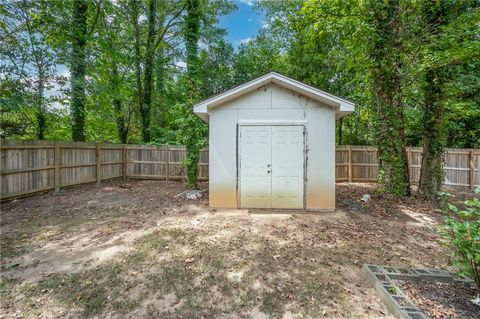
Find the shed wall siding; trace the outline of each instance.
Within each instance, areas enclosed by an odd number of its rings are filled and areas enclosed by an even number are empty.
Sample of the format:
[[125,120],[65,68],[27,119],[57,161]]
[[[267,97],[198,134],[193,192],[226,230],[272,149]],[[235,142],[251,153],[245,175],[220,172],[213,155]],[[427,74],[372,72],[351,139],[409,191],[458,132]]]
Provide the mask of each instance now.
[[316,108],[307,111],[307,145],[308,149],[307,154],[307,175],[306,206],[310,209],[335,209],[335,110],[324,108]]
[[209,202],[210,206],[214,207],[237,208],[236,180],[236,163],[237,159],[236,148],[236,137],[237,111],[228,109],[218,109],[210,114],[209,139]]
[[238,208],[237,187],[237,122],[246,120],[265,121],[273,120],[286,121],[306,121],[308,156],[306,190],[306,203],[307,209],[335,209],[335,110],[276,85],[270,84],[224,105],[216,107],[210,114],[209,143],[209,158],[210,164],[209,183],[209,201],[211,207]]

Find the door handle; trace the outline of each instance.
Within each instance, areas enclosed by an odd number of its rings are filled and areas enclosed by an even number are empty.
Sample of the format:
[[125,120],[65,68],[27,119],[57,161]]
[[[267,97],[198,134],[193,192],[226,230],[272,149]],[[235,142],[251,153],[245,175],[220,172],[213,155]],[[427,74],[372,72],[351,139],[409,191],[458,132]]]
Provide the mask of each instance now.
[[270,174],[271,170],[268,170],[267,173]]

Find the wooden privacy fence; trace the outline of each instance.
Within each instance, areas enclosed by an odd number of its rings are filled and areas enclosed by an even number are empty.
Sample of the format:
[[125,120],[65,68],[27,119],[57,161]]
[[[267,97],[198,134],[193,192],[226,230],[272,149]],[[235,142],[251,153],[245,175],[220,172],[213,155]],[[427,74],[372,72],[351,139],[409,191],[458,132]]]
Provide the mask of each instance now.
[[[376,182],[377,178],[378,168],[376,148],[372,147],[358,146],[337,146],[336,151],[336,182],[346,181],[351,182]],[[480,184],[480,149],[447,149],[445,155],[444,160],[445,185],[460,186],[468,187],[472,189],[476,186]],[[409,164],[410,180],[414,184],[418,183],[420,176],[422,153],[422,148],[416,147],[407,147],[407,155]]]
[[[0,164],[1,188],[0,199],[12,198],[38,192],[87,183],[95,182],[99,183],[102,180],[123,177],[153,179],[178,180],[186,179],[186,167],[184,163],[186,151],[184,146],[169,146],[133,145],[71,142],[35,141],[18,141],[6,140],[0,146],[1,157]],[[198,176],[199,180],[208,180],[208,150],[202,150],[200,158]]]
[[[169,146],[133,145],[94,143],[39,141],[18,141],[6,140],[0,146],[1,159],[0,164],[1,188],[0,199],[17,197],[33,193],[92,182],[121,177],[152,179],[181,180],[186,178],[186,168],[184,164],[186,153],[184,146]],[[376,149],[372,147],[352,146],[338,146],[336,150],[336,182],[376,182],[378,169]],[[445,185],[473,187],[480,184],[480,150],[448,149],[445,155]],[[422,148],[407,148],[411,182],[417,184],[420,174]],[[199,180],[208,180],[208,150],[202,150],[200,159],[198,174]]]

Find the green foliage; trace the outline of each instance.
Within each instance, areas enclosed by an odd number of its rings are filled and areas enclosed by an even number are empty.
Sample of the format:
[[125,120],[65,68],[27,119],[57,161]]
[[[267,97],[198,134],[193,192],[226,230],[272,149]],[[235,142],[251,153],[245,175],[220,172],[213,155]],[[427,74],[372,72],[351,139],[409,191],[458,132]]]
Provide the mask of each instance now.
[[[337,124],[337,143],[379,145],[380,177],[384,191],[402,196],[409,194],[408,169],[404,145],[422,146],[427,135],[429,141],[426,147],[431,150],[426,167],[432,167],[433,174],[424,175],[437,186],[442,182],[441,160],[444,148],[460,144],[464,147],[475,147],[480,142],[478,138],[480,127],[478,115],[480,108],[478,101],[479,75],[477,63],[479,51],[478,47],[479,1],[420,1],[413,3],[409,1],[316,0],[261,2],[258,6],[266,12],[268,26],[257,39],[263,36],[270,47],[280,47],[273,57],[274,65],[280,65],[285,74],[356,102],[356,111]],[[425,76],[428,69],[434,71],[432,76]],[[256,44],[255,40],[248,44],[253,48]],[[438,20],[438,15],[446,17]]]
[[197,178],[198,164],[200,157],[200,150],[207,145],[208,128],[206,124],[191,111],[192,104],[188,103],[179,106],[183,115],[177,119],[177,123],[180,128],[178,132],[178,141],[182,144],[186,146],[187,183],[189,187],[196,188],[197,186]]
[[[46,96],[46,92],[55,78],[54,69],[54,62],[55,52],[49,44],[50,34],[43,28],[44,24],[50,23],[51,19],[45,4],[31,1],[7,1],[0,6],[0,11],[2,18],[0,25],[0,38],[2,42],[0,49],[0,79],[2,83],[2,95],[6,93],[2,100],[2,121],[5,128],[3,136],[19,136],[23,138],[32,138],[29,133],[34,131],[36,139],[44,139],[47,133],[48,106],[53,100],[52,96]],[[31,121],[17,122],[21,114],[31,114],[35,116]],[[3,90],[8,86],[14,91],[10,92]]]
[[34,110],[28,106],[29,94],[24,91],[24,87],[20,81],[8,80],[1,79],[0,88],[0,137],[5,138],[17,138],[28,137],[33,138],[34,135],[32,123],[34,116]]
[[74,0],[72,7],[72,19],[73,19],[71,35],[71,41],[72,45],[70,66],[71,70],[71,84],[72,100],[71,104],[72,122],[72,140],[77,141],[85,141],[85,131],[86,95],[85,91],[86,81],[86,56],[87,32],[87,18],[88,2],[85,0]]
[[203,13],[199,0],[186,0],[187,12],[185,19],[184,37],[185,37],[187,71],[185,87],[186,89],[186,102],[180,108],[182,113],[177,122],[180,128],[180,138],[184,143],[186,147],[187,183],[190,187],[197,188],[197,174],[200,151],[204,145],[203,142],[205,135],[204,125],[198,117],[193,112],[193,104],[198,99],[200,86],[199,70],[198,43],[200,36],[200,29],[201,17]]
[[376,1],[366,1],[365,9],[372,13],[365,19],[370,31],[371,42],[368,50],[371,61],[370,66],[374,95],[376,99],[376,110],[377,139],[380,189],[384,192],[398,196],[410,196],[410,189],[408,171],[408,163],[406,155],[406,144],[404,122],[404,107],[402,99],[402,91],[400,74],[401,66],[401,36],[400,5],[399,1],[380,2]]
[[437,193],[437,199],[439,203],[443,210],[439,210],[442,211],[447,209],[449,204],[450,198],[456,196],[452,194],[447,192],[442,191]]
[[[439,232],[447,241],[452,250],[453,263],[457,268],[461,275],[467,275],[472,276],[480,292],[480,198],[474,198],[464,202],[465,209],[460,209],[451,204],[448,204],[448,209],[456,215],[453,217],[446,217],[444,224],[440,226]],[[475,189],[475,194],[480,194],[480,186]]]
[[[480,21],[479,8],[479,3],[474,1],[457,2],[442,0],[433,2],[425,1],[421,2],[420,11],[421,21],[426,31],[418,32],[420,36],[426,39],[425,44],[420,45],[421,51],[421,71],[425,73],[424,79],[423,138],[423,150],[422,167],[419,185],[420,192],[426,199],[432,199],[441,188],[444,179],[443,166],[443,155],[447,145],[448,117],[449,106],[457,104],[456,99],[457,94],[452,89],[452,84],[457,82],[463,77],[471,78],[474,74],[468,74],[466,66],[478,56],[478,42],[471,27]],[[462,34],[462,39],[457,38],[457,34]],[[459,69],[464,71],[460,73],[455,71]],[[450,41],[456,39],[456,44]],[[465,89],[464,82],[461,89]],[[458,123],[452,119],[451,123]],[[463,102],[467,101],[464,95]]]

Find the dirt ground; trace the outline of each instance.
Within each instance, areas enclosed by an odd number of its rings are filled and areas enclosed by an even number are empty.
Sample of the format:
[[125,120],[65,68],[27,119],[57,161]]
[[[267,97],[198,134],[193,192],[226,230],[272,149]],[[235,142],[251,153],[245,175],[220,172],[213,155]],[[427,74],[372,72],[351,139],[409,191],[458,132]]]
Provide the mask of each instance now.
[[[403,267],[422,267],[452,269],[449,265],[449,254],[435,228],[444,217],[432,205],[415,198],[399,201],[376,195],[374,184],[337,184],[338,211],[329,213],[284,211],[217,210],[209,208],[206,200],[186,200],[181,193],[186,190],[181,182],[119,180],[105,182],[100,186],[89,185],[3,203],[1,207],[1,245],[0,318],[58,318],[63,317],[104,318],[213,318],[392,318],[360,274],[363,262]],[[359,200],[363,194],[371,194],[371,200],[365,204]],[[466,191],[453,199],[457,201],[473,194]]]
[[448,283],[423,281],[419,282],[405,281],[395,281],[407,296],[427,315],[433,319],[442,319],[446,318],[457,319],[478,319],[480,313],[480,309],[470,301],[475,297],[476,293],[473,285],[467,285],[463,283]]

